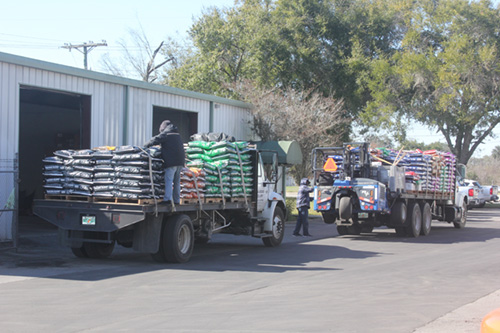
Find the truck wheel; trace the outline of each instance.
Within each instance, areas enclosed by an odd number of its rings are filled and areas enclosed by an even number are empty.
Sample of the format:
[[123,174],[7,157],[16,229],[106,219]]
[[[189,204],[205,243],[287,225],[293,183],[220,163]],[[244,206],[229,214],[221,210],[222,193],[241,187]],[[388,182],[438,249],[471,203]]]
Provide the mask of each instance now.
[[347,226],[337,226],[337,231],[339,235],[347,235],[349,233],[348,228]]
[[373,231],[374,227],[372,226],[362,226],[362,228],[361,232],[364,233],[371,233]]
[[462,204],[462,213],[459,222],[453,222],[455,228],[460,229],[465,227],[467,219],[467,205],[465,201]]
[[352,208],[351,201],[350,197],[345,196],[340,198],[339,207],[339,216],[341,220],[349,220],[352,216]]
[[187,262],[190,258],[192,254],[194,243],[194,232],[191,219],[186,215],[176,215],[169,218],[165,223],[162,236],[162,240],[160,242],[160,247],[164,254],[165,261],[172,263],[180,263]]
[[348,233],[351,235],[360,235],[362,231],[362,226],[358,224],[354,224],[352,225],[347,227],[348,229]]
[[262,238],[264,245],[268,247],[275,247],[280,245],[283,239],[284,235],[284,215],[282,210],[280,207],[276,207],[274,213],[272,224],[272,236],[268,237]]
[[405,237],[407,236],[406,229],[405,227],[396,227],[395,230],[397,236],[400,237]]
[[410,219],[409,224],[407,227],[407,232],[408,236],[412,237],[416,237],[415,238],[419,236],[422,228],[422,214],[419,206],[417,202],[413,202],[410,204],[409,211],[410,215],[409,216]]
[[72,246],[71,250],[73,254],[77,257],[82,258],[88,258],[88,256],[83,246],[82,247],[74,248]]
[[432,214],[430,205],[426,202],[422,202],[420,206],[421,210],[422,220],[422,225],[420,234],[425,236],[429,234],[431,230],[431,228]]
[[394,227],[401,226],[406,222],[407,216],[407,207],[404,201],[396,201],[394,204],[390,217],[390,221],[391,225],[396,226]]
[[114,248],[115,244],[114,240],[111,244],[100,243],[84,242],[83,245],[84,252],[86,253],[89,258],[99,259],[109,257],[111,254]]

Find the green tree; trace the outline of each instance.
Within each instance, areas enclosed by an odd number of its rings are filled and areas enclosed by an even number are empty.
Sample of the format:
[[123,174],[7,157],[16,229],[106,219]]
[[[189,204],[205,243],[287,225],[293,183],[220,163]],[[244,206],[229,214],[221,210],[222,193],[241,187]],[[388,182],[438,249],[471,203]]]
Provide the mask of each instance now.
[[269,86],[276,76],[276,71],[279,66],[273,59],[273,55],[268,52],[276,43],[272,41],[275,36],[270,30],[270,11],[272,10],[271,1],[262,1],[252,0],[243,2],[232,8],[225,8],[221,9],[214,7],[208,8],[204,13],[192,26],[189,32],[191,49],[182,49],[175,66],[171,66],[165,73],[164,78],[167,85],[195,91],[227,97],[235,97],[234,93],[227,87],[241,79],[249,79]]
[[499,27],[500,15],[499,10],[494,8],[490,1],[444,0],[440,1],[428,0],[408,1],[410,8],[404,18],[404,37],[393,55],[384,55],[372,62],[371,74],[367,84],[373,98],[362,115],[365,124],[395,129],[399,134],[398,138],[401,142],[406,138],[405,125],[408,119],[415,120],[430,127],[435,128],[444,136],[450,149],[457,157],[459,162],[466,164],[482,141],[489,136],[500,121],[500,52]]
[[361,0],[350,2],[339,0],[247,0],[238,2],[234,7],[222,9],[210,8],[194,23],[190,31],[191,51],[187,57],[175,57],[180,60],[165,73],[165,83],[172,86],[228,97],[236,97],[233,92],[224,87],[223,83],[233,83],[243,79],[249,79],[263,87],[309,91],[313,90],[344,101],[346,112],[354,117],[370,97],[363,79],[368,73],[370,60],[394,49],[393,42],[401,20],[396,15],[398,11],[384,0]]

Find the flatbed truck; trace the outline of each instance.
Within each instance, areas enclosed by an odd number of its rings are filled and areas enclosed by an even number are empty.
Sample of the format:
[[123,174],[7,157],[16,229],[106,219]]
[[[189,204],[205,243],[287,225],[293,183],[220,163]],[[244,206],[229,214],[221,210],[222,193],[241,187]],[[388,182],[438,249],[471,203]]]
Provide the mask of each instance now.
[[[284,198],[276,192],[277,156],[276,152],[265,152],[252,149],[253,190],[248,195],[238,198],[214,198],[182,200],[181,204],[175,205],[160,203],[149,200],[130,200],[87,198],[68,196],[49,196],[44,199],[34,200],[34,213],[58,227],[61,243],[71,248],[72,252],[78,257],[102,258],[110,256],[116,243],[137,251],[151,254],[154,260],[161,262],[182,263],[190,260],[195,242],[205,243],[216,233],[224,233],[249,236],[261,238],[265,246],[270,247],[280,246],[283,238],[286,215],[286,206]],[[274,156],[272,166],[264,165],[262,158],[263,152]]]
[[[467,216],[467,199],[463,192],[459,191],[456,183],[451,186],[449,190],[436,190],[407,188],[405,181],[405,168],[394,164],[384,163],[370,154],[369,142],[355,143],[344,143],[342,147],[317,147],[312,150],[312,162],[314,177],[314,209],[322,214],[324,222],[330,224],[336,224],[338,233],[342,235],[351,234],[355,235],[364,232],[371,232],[374,227],[384,226],[395,229],[397,235],[415,237],[429,234],[431,230],[431,223],[433,219],[452,223],[456,229],[465,227]],[[463,165],[452,169],[457,173],[451,177],[455,183],[462,175],[458,172],[464,169]],[[332,160],[332,156],[340,156],[342,161],[339,166]]]

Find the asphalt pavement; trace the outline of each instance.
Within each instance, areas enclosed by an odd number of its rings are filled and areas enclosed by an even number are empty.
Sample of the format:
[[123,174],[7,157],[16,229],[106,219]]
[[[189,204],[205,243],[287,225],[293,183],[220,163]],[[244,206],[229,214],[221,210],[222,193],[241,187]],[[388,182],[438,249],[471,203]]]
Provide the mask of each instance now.
[[[20,223],[19,228],[19,246],[17,250],[0,250],[0,284],[33,277],[37,278],[44,277],[44,268],[52,268],[65,265],[68,260],[74,259],[70,250],[58,244],[58,232],[54,226],[35,217],[24,217]],[[500,289],[472,302],[465,304],[413,331],[417,333],[448,332],[479,332],[482,318],[491,311],[500,307]],[[311,217],[311,231],[324,225],[320,218]],[[294,222],[289,220],[287,229],[291,231]],[[16,274],[9,274],[8,270],[16,268]],[[132,252],[132,250],[123,248],[119,251]],[[52,274],[48,270],[46,274]],[[34,269],[37,273],[33,274]]]

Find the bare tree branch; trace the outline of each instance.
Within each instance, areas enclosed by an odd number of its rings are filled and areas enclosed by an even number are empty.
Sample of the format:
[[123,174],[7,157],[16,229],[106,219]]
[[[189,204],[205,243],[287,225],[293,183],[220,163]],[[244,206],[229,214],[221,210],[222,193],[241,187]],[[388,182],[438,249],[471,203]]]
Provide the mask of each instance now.
[[301,147],[303,155],[303,163],[293,168],[292,173],[296,180],[309,175],[311,171],[310,160],[310,153],[313,148],[318,146],[339,144],[350,121],[346,118],[342,100],[336,100],[330,97],[325,97],[318,93],[311,90],[307,91],[297,91],[290,88],[284,91],[274,88],[264,89],[258,88],[249,81],[240,81],[233,85],[232,89],[239,94],[241,98],[253,105],[252,113],[253,119],[251,127],[263,141],[278,140],[296,140]]

